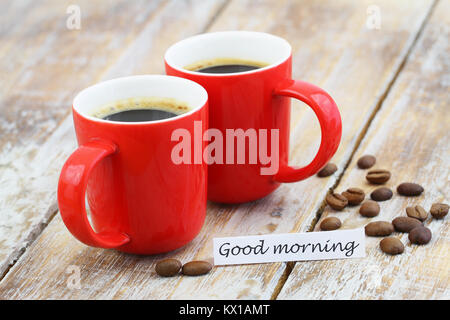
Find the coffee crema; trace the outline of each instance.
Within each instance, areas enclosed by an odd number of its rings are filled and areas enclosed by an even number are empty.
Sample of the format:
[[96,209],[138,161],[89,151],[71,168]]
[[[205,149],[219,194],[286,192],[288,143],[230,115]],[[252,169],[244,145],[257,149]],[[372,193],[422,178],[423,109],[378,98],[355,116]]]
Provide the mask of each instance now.
[[268,63],[258,61],[241,59],[233,58],[214,58],[216,59],[202,60],[184,67],[184,69],[197,72],[204,73],[222,74],[233,73],[238,73],[250,71],[265,67],[269,65]]
[[187,112],[190,111],[190,107],[185,103],[172,98],[146,97],[134,97],[132,98],[118,100],[99,107],[96,111],[91,114],[92,116],[103,120],[123,122],[140,122],[155,121],[172,118]]

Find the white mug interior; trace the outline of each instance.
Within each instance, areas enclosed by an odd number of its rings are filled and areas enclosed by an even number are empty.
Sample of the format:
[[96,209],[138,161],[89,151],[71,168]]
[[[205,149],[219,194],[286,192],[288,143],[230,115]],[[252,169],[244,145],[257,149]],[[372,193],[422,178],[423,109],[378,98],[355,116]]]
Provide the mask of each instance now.
[[[227,31],[223,32],[206,33],[187,38],[176,43],[170,47],[165,54],[165,62],[175,69],[187,73],[198,73],[184,68],[200,61],[221,58],[227,58],[263,62],[269,65],[263,68],[245,72],[241,72],[238,74],[253,72],[272,67],[281,64],[289,58],[292,50],[290,44],[284,39],[267,33],[244,31]],[[225,74],[208,74],[208,76],[217,76],[230,75],[230,73]]]
[[[123,77],[105,81],[94,85],[87,88],[78,93],[73,102],[73,106],[74,110],[83,116],[93,121],[110,122],[93,116],[96,110],[102,106],[126,99],[139,98],[172,99],[180,102],[189,110],[175,117],[154,121],[150,121],[151,123],[168,121],[172,121],[188,115],[201,108],[206,102],[208,98],[206,90],[198,84],[190,80],[177,77],[161,75],[136,75],[138,76]],[[121,124],[141,124],[146,122],[121,122]]]

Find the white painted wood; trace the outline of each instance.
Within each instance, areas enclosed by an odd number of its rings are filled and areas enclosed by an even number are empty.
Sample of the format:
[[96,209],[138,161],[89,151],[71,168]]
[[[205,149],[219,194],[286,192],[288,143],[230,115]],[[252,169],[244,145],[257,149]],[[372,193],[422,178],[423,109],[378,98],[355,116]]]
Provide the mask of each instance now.
[[[168,254],[149,257],[139,257],[106,250],[89,248],[76,241],[67,231],[57,215],[0,283],[0,296],[7,298],[103,298],[126,299],[133,298],[156,299],[204,298],[259,299],[272,297],[279,283],[284,283],[285,265],[280,263],[216,268],[207,276],[192,278],[187,277],[159,278],[154,272],[154,263],[164,257],[175,257],[185,262],[195,259],[209,259],[211,254],[212,237],[221,236],[306,231],[312,224],[328,189],[334,185],[378,103],[405,57],[431,6],[432,1],[375,1],[383,10],[383,29],[369,31],[366,26],[366,9],[373,1],[330,1],[317,2],[295,1],[261,1],[256,4],[252,1],[234,1],[226,7],[209,30],[243,29],[269,32],[285,37],[294,47],[294,76],[318,84],[330,92],[340,107],[344,123],[344,133],[340,149],[334,158],[340,169],[334,176],[326,179],[313,178],[299,183],[283,185],[273,194],[261,200],[237,206],[224,206],[209,204],[207,218],[201,233],[193,242],[184,248]],[[291,163],[306,164],[317,150],[320,131],[313,114],[299,103],[293,103]],[[119,75],[122,67],[129,72],[140,70],[154,70],[155,61],[142,54],[140,50],[163,50],[164,45],[152,46],[142,42],[148,38],[141,35],[123,54],[121,59],[104,73],[103,78]],[[81,289],[71,290],[67,285],[67,267],[79,266],[81,274]],[[159,34],[161,41],[171,36],[170,32],[149,24],[140,34]],[[180,29],[190,23],[180,20]],[[173,12],[164,7],[159,14]],[[133,61],[134,67],[127,69]]]
[[[448,71],[450,67],[449,51],[450,21],[449,17],[450,3],[442,0],[437,6],[414,50],[395,84],[387,97],[351,163],[335,190],[340,193],[350,187],[362,187],[367,195],[377,186],[369,185],[365,180],[366,170],[357,169],[356,163],[359,157],[365,154],[377,155],[376,167],[390,170],[393,177],[385,184],[394,191],[394,199],[380,203],[381,213],[375,218],[363,218],[358,213],[359,207],[348,207],[342,212],[335,212],[327,206],[319,222],[326,217],[335,216],[342,220],[344,229],[362,227],[372,221],[382,220],[389,221],[398,216],[406,216],[405,207],[419,204],[428,210],[434,202],[449,203],[450,181],[450,164],[449,131],[450,115],[448,111],[449,91]],[[448,216],[443,220],[428,219],[425,224],[433,233],[432,241],[424,246],[411,245],[406,234],[395,233],[405,245],[405,252],[397,256],[390,256],[380,251],[379,243],[382,238],[367,237],[367,257],[363,259],[308,262],[298,262],[284,285],[278,298],[285,299],[450,299],[450,221]],[[421,196],[413,198],[397,195],[396,188],[401,182],[415,182],[421,184],[426,190]]]
[[[17,25],[7,23],[0,47],[0,153],[0,276],[4,273],[43,228],[56,211],[56,189],[59,172],[65,160],[76,145],[70,113],[70,106],[77,91],[100,80],[132,74],[165,72],[161,58],[165,49],[173,42],[204,29],[225,2],[221,0],[215,1],[118,1],[112,2],[77,1],[81,11],[81,30],[70,30],[65,27],[67,3],[62,1],[22,2],[7,7],[7,12],[15,15],[13,20],[22,22]],[[176,19],[179,12],[184,12],[183,18]]]

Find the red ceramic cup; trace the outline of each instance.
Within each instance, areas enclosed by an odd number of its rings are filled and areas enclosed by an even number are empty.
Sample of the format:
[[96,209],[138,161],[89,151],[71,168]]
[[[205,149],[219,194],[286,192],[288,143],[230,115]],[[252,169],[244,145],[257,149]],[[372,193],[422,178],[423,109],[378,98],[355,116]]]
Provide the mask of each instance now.
[[[207,166],[204,162],[188,164],[175,164],[171,158],[172,151],[177,142],[172,139],[173,130],[180,129],[193,135],[195,130],[202,133],[207,129],[207,93],[201,86],[189,80],[166,76],[147,75],[120,78],[100,83],[81,91],[73,101],[73,119],[79,146],[63,165],[58,186],[58,202],[62,219],[71,233],[80,241],[90,246],[115,249],[126,252],[140,254],[152,254],[166,252],[181,247],[195,237],[203,226],[206,210]],[[146,122],[121,122],[107,121],[90,116],[94,109],[111,102],[136,97],[150,97],[171,98],[185,103],[189,107],[187,112],[172,118]],[[85,194],[89,203],[91,226],[85,209]]]
[[[268,136],[266,140],[262,140],[262,136],[257,137],[261,146],[261,141],[267,141],[266,149],[270,151],[278,139],[278,148],[273,148],[274,152],[278,150],[278,164],[271,169],[278,169],[270,174],[262,174],[262,168],[270,168],[267,162],[260,159],[256,163],[237,161],[238,144],[231,147],[227,145],[224,152],[224,159],[228,156],[236,161],[213,162],[208,169],[208,199],[219,202],[237,203],[260,199],[273,191],[283,182],[294,182],[308,178],[320,170],[331,158],[337,150],[341,136],[341,117],[335,102],[324,90],[306,82],[292,79],[291,47],[286,40],[267,33],[236,31],[203,34],[188,38],[175,44],[168,49],[165,55],[166,74],[193,80],[207,89],[209,100],[209,127],[218,129],[224,137],[229,129],[241,129],[248,133],[248,143],[244,146],[246,158],[254,149],[249,149],[250,141],[253,137],[248,129],[258,132],[266,130]],[[311,107],[319,120],[322,134],[320,148],[311,163],[304,167],[296,167],[288,165],[290,110],[290,98],[299,99]],[[241,73],[209,74],[186,70],[185,67],[202,61],[220,58],[245,60],[268,63],[266,67]]]

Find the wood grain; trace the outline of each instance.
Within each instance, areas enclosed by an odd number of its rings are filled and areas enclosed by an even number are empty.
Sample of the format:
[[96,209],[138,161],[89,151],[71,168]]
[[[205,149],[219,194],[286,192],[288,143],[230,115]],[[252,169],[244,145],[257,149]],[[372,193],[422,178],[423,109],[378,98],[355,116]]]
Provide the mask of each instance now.
[[[377,115],[355,156],[335,190],[339,193],[350,187],[362,187],[367,195],[376,187],[365,182],[366,170],[357,169],[356,162],[359,157],[365,154],[377,155],[376,167],[391,170],[392,178],[385,184],[394,191],[394,199],[380,203],[381,213],[375,218],[363,218],[358,213],[359,207],[347,208],[342,212],[335,212],[327,206],[321,218],[335,216],[342,220],[344,229],[363,227],[371,221],[383,220],[389,221],[398,216],[406,216],[405,207],[420,204],[428,211],[434,202],[449,203],[450,181],[450,152],[449,143],[450,139],[448,103],[450,62],[449,55],[450,19],[448,15],[450,5],[449,1],[440,1],[399,77]],[[406,234],[395,234],[405,245],[405,252],[398,256],[390,256],[380,251],[379,244],[381,238],[367,237],[366,249],[367,257],[363,259],[308,262],[297,262],[278,298],[282,299],[450,299],[450,224],[448,216],[445,220],[428,219],[424,224],[432,231],[433,237],[430,243],[424,246],[411,245]],[[396,186],[403,182],[415,182],[421,184],[426,190],[421,196],[414,198],[403,197],[396,193]]]
[[[49,219],[56,211],[56,188],[58,175],[63,163],[76,145],[70,113],[71,101],[78,90],[99,81],[124,75],[163,72],[162,54],[171,43],[192,34],[203,31],[225,2],[221,0],[217,1],[131,1],[78,1],[81,13],[81,30],[70,30],[66,28],[66,10],[71,1],[16,1],[5,9],[9,14],[0,34],[2,38],[0,45],[0,87],[0,207],[0,276],[45,226]],[[184,12],[183,18],[175,19],[179,12]]]
[[[232,1],[214,22],[209,30],[245,29],[270,32],[284,37],[293,44],[294,76],[318,84],[330,92],[340,107],[344,124],[342,143],[334,159],[340,169],[336,175],[326,179],[312,178],[303,182],[284,185],[265,199],[237,206],[209,204],[206,222],[200,235],[189,245],[170,254],[147,257],[132,256],[108,250],[89,248],[76,241],[67,231],[58,215],[50,224],[10,271],[0,284],[0,296],[11,299],[34,298],[143,298],[148,299],[213,298],[247,299],[270,298],[285,274],[285,265],[279,263],[215,268],[209,275],[200,278],[178,277],[168,279],[156,277],[154,263],[164,257],[175,257],[183,261],[211,258],[212,237],[221,236],[306,231],[312,224],[328,189],[333,186],[351,155],[355,145],[405,58],[431,6],[433,1],[330,1],[317,2],[297,1]],[[311,160],[318,147],[320,132],[312,112],[299,103],[293,103],[291,163],[303,164]],[[369,31],[366,26],[366,8],[374,3],[383,8],[382,29]],[[81,273],[81,289],[70,289],[67,284],[69,277],[67,271],[70,266],[78,266]],[[131,61],[142,44],[137,40],[122,59],[124,66]],[[135,61],[136,68],[150,59]],[[67,140],[61,133],[56,138]]]

